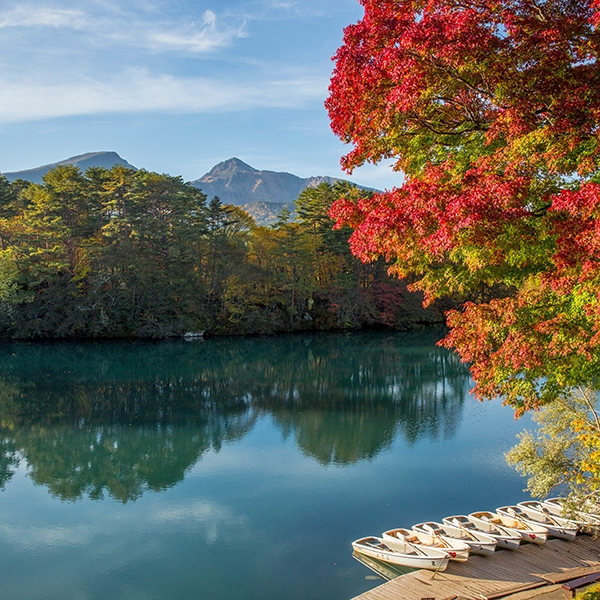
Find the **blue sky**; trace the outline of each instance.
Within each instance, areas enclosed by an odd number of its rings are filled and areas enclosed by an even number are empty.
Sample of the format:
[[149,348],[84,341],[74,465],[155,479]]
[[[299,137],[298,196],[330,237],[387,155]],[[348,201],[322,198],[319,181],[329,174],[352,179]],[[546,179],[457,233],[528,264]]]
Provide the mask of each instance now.
[[[37,0],[0,1],[0,171],[8,172],[38,166],[90,151],[114,150],[137,167],[179,175],[188,181],[200,177],[216,163],[236,155],[256,168],[291,172],[301,176],[322,175],[343,176],[338,159],[347,150],[331,132],[323,105],[333,64],[330,58],[341,43],[343,27],[360,19],[363,11],[357,0]],[[399,184],[399,174],[392,172],[388,165],[366,166],[356,170],[350,179],[364,185],[382,188]]]

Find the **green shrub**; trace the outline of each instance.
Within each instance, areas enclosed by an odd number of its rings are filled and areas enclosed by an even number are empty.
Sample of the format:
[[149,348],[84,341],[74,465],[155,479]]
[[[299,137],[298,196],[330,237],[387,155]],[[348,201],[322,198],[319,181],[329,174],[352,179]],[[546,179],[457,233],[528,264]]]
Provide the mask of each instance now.
[[576,597],[579,600],[600,600],[600,583],[596,583],[588,587],[582,592],[577,594]]

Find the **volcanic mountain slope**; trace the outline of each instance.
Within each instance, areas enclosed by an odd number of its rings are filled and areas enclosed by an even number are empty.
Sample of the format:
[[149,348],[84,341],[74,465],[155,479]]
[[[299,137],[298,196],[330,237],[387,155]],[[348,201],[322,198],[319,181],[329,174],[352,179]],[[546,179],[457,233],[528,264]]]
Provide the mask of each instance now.
[[59,162],[41,166],[36,168],[15,172],[10,172],[2,173],[9,181],[13,181],[17,179],[21,179],[35,183],[42,183],[43,176],[50,170],[58,166],[67,165],[73,165],[80,168],[82,172],[91,167],[103,167],[109,169],[115,165],[119,165],[138,170],[115,152],[108,151],[106,152],[93,152],[75,156]]
[[301,191],[307,187],[316,187],[321,183],[326,182],[332,184],[339,180],[329,177],[318,177],[302,178],[289,173],[255,169],[237,158],[232,158],[218,164],[208,173],[201,178],[190,183],[202,190],[208,197],[218,196],[223,203],[242,206],[257,202],[265,203],[292,204]]

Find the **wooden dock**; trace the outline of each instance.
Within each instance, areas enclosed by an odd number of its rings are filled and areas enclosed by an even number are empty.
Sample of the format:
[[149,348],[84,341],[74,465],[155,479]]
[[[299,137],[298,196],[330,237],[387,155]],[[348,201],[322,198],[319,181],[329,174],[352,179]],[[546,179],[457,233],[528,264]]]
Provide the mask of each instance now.
[[431,571],[415,571],[398,577],[374,589],[357,596],[354,600],[492,600],[558,583],[596,571],[600,571],[600,539],[595,539],[581,534],[572,542],[552,538],[543,545],[523,544],[517,551],[499,550],[491,557],[472,555],[465,564],[451,561],[446,571],[435,574]]

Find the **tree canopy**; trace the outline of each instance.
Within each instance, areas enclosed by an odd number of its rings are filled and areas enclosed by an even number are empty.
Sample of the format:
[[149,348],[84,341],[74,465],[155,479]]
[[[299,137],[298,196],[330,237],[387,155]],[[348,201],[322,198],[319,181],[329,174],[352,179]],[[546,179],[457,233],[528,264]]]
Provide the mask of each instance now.
[[[258,226],[242,208],[223,204],[217,196],[209,200],[200,190],[176,177],[122,167],[89,169],[84,173],[72,166],[62,166],[47,172],[41,185],[20,181],[10,183],[0,175],[0,338],[166,337],[205,330],[223,334],[358,328],[372,324],[406,329],[419,325],[419,321],[442,320],[441,312],[415,310],[416,301],[403,284],[389,278],[382,263],[364,265],[351,255],[347,241],[349,231],[332,231],[328,211],[334,199],[358,193],[351,185],[323,185],[303,191],[297,202],[297,218],[285,217],[272,227]],[[380,289],[388,290],[383,302]]]
[[[600,49],[600,2],[588,0],[360,0],[365,9],[363,20],[346,28],[343,46],[337,51],[327,104],[333,130],[352,149],[341,161],[347,172],[362,164],[392,158],[404,178],[398,187],[370,198],[338,200],[330,210],[338,225],[354,227],[350,242],[353,252],[365,262],[384,256],[394,274],[414,277],[413,289],[424,290],[427,302],[448,294],[472,300],[448,315],[451,332],[444,342],[470,363],[479,398],[504,397],[520,414],[582,389],[594,399],[600,370],[600,75],[598,60]],[[596,399],[586,408],[591,430],[600,437]]]

